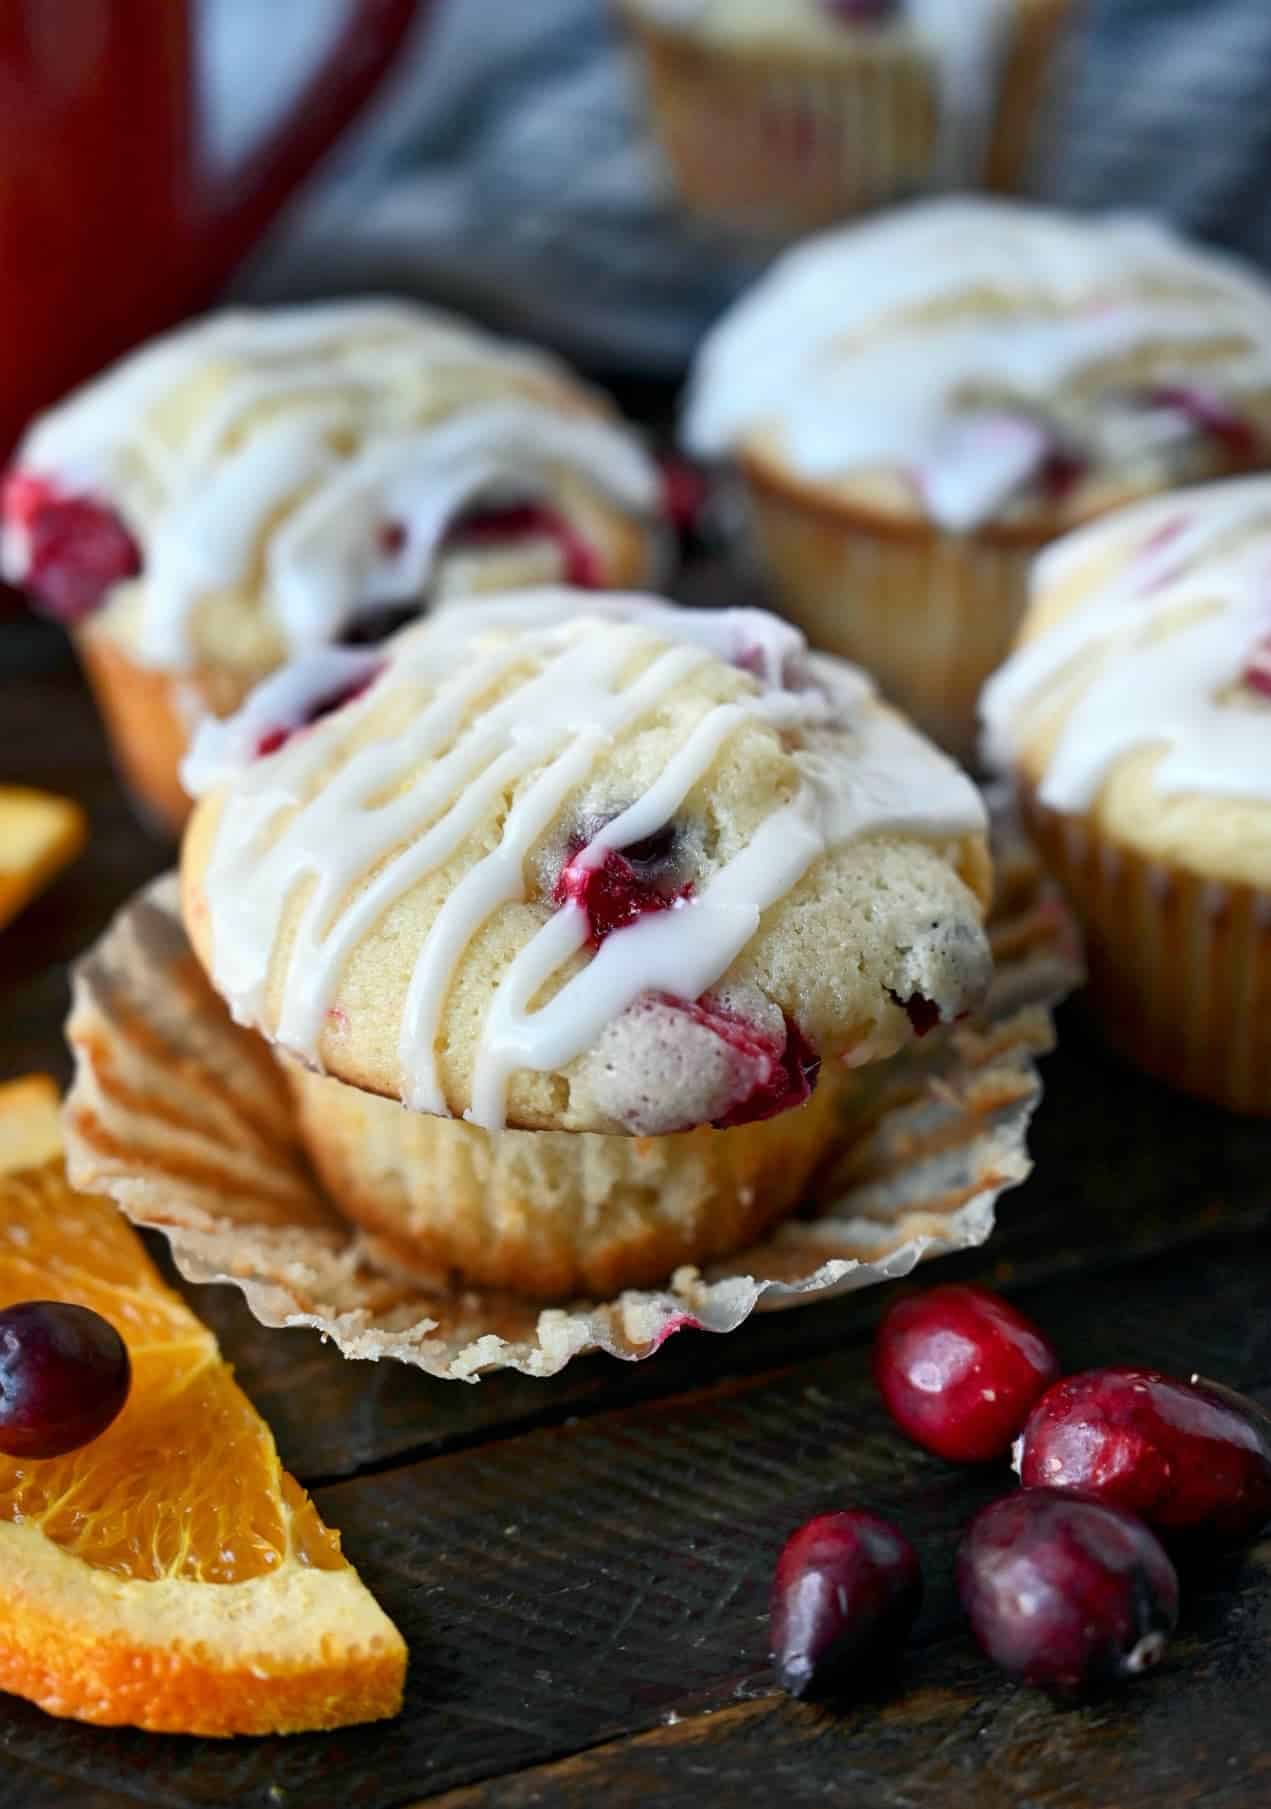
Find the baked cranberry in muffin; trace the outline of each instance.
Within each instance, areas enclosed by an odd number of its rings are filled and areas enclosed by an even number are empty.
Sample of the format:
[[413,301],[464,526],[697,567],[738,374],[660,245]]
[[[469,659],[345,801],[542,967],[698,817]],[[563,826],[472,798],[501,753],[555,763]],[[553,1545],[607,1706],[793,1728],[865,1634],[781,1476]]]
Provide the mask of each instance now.
[[136,577],[141,571],[140,548],[114,509],[98,496],[63,492],[54,482],[17,471],[8,475],[0,492],[0,515],[6,542],[5,570],[22,566],[24,589],[49,615],[73,625],[95,611],[114,585]]

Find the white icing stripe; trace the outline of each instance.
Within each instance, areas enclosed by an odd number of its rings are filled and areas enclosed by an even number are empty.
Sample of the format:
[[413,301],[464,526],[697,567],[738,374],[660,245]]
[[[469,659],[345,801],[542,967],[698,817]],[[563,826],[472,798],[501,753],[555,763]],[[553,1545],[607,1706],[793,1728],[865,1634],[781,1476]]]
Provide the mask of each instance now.
[[[828,659],[808,660],[799,634],[758,611],[691,612],[632,595],[589,599],[583,616],[576,592],[550,591],[444,609],[390,644],[386,672],[349,711],[394,710],[403,727],[362,745],[297,807],[330,758],[330,738],[319,729],[252,764],[265,713],[249,702],[250,733],[230,724],[202,732],[186,772],[190,782],[222,781],[234,750],[242,760],[206,869],[216,984],[240,1020],[259,1018],[284,910],[298,885],[311,884],[282,980],[278,1042],[314,1064],[326,1017],[354,947],[418,882],[439,871],[515,787],[520,790],[495,847],[454,882],[420,948],[398,1032],[402,1099],[419,1110],[445,1110],[434,1054],[437,1027],[464,951],[500,906],[525,896],[529,855],[613,738],[657,707],[713,655],[760,668],[754,696],[709,710],[642,797],[598,833],[583,858],[594,860],[657,829],[705,774],[730,735],[749,718],[804,725],[807,745],[792,756],[804,783],[696,898],[611,936],[545,1006],[531,1011],[532,1000],[586,940],[585,914],[571,904],[554,913],[511,963],[483,1023],[473,1080],[473,1119],[494,1129],[503,1124],[508,1077],[515,1069],[564,1067],[640,994],[653,989],[694,999],[718,981],[756,930],[761,913],[790,889],[819,855],[851,837],[889,829],[946,839],[983,829],[983,809],[971,783],[902,724],[876,709],[863,676]],[[814,685],[773,695],[810,670]]]
[[1271,633],[1271,477],[1185,491],[1121,513],[1058,544],[1038,565],[1034,595],[1043,598],[1112,562],[1112,577],[1093,582],[1090,594],[1046,632],[1025,643],[988,684],[981,702],[987,759],[1000,768],[1010,767],[1035,730],[1038,713],[1062,706],[1069,709],[1038,790],[1045,805],[1072,813],[1088,809],[1113,767],[1125,755],[1144,748],[1160,750],[1152,781],[1160,795],[1187,793],[1271,801],[1271,712],[1240,692],[1240,681],[1260,640]]
[[[1271,386],[1271,290],[1227,258],[1190,246],[1160,225],[1133,217],[1078,218],[1006,202],[960,199],[908,206],[874,223],[829,232],[786,255],[706,338],[695,366],[683,428],[686,442],[701,457],[721,457],[754,431],[775,433],[781,455],[799,475],[815,480],[891,470],[912,477],[939,523],[958,532],[989,518],[1038,468],[1022,460],[1014,487],[972,478],[958,468],[964,455],[950,424],[1008,412],[1045,414],[1062,392],[1096,379],[1100,366],[1139,353],[1150,359],[1151,387],[1205,387],[1219,398],[1246,396]],[[1100,407],[1087,405],[1077,450],[1094,463],[1117,455],[1099,442]],[[1142,423],[1148,441],[1159,441],[1159,417]],[[1124,440],[1127,424],[1124,406],[1114,425]],[[1000,450],[989,436],[986,457]]]
[[[427,310],[371,303],[217,316],[162,339],[116,367],[34,425],[18,451],[18,465],[67,489],[98,491],[117,507],[141,547],[144,573],[136,652],[165,669],[190,662],[190,617],[204,595],[245,581],[261,555],[268,574],[265,603],[294,654],[330,639],[359,608],[424,597],[446,526],[465,505],[484,495],[551,496],[567,471],[636,516],[653,516],[661,493],[656,470],[629,432],[590,410],[564,368],[546,355],[507,345]],[[183,440],[163,426],[162,405],[200,381],[220,385],[200,404]],[[1,547],[5,575],[21,583],[29,557],[23,537],[10,532]],[[401,557],[393,558],[380,537],[389,522],[408,531]],[[523,390],[576,389],[579,409]],[[478,379],[475,399],[463,398],[463,373]]]

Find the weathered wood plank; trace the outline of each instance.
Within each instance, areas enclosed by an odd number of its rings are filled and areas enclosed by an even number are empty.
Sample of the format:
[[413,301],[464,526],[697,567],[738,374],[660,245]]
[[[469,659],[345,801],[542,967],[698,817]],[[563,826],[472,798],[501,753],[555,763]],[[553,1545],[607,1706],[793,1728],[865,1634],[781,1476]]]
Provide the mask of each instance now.
[[[929,1589],[910,1674],[914,1694],[830,1722],[774,1702],[737,1723],[746,1739],[725,1761],[740,1792],[749,1776],[774,1800],[815,1800],[796,1780],[803,1766],[824,1792],[835,1779],[863,1803],[959,1801],[978,1764],[1006,1785],[1032,1766],[1026,1801],[1042,1806],[1147,1802],[1147,1780],[1171,1780],[1193,1747],[1213,1755],[1206,1788],[1218,1789],[1228,1750],[1249,1774],[1270,1742],[1265,1707],[1271,1661],[1271,1545],[1264,1546],[1237,1594],[1211,1583],[1191,1599],[1188,1631],[1169,1670],[1112,1708],[1068,1718],[1005,1688],[961,1633],[949,1579],[952,1552],[965,1519],[1006,1480],[957,1472],[907,1445],[891,1429],[874,1395],[864,1349],[849,1348],[764,1377],[744,1378],[335,1485],[318,1492],[323,1512],[344,1529],[349,1552],[405,1632],[414,1653],[405,1714],[397,1724],[311,1739],[242,1743],[229,1748],[58,1725],[17,1703],[0,1720],[0,1753],[69,1772],[85,1783],[171,1805],[304,1803],[306,1809],[382,1808],[521,1772],[662,1724],[667,1716],[728,1708],[772,1691],[765,1659],[765,1604],[771,1566],[784,1534],[808,1514],[848,1500],[866,1500],[907,1527],[926,1557]],[[1242,1383],[1265,1376],[1267,1351],[1258,1338],[1271,1271],[1264,1237],[1252,1232],[1177,1260],[1169,1255],[1077,1284],[1064,1277],[1027,1295],[1074,1365],[1129,1357]],[[667,1802],[703,1788],[691,1755]],[[1230,1801],[1254,1809],[1264,1800],[1253,1785]],[[639,1765],[660,1767],[657,1747],[640,1748]],[[1122,1794],[1099,1794],[1108,1775]]]
[[[987,1250],[961,1259],[946,1272],[1030,1278],[1121,1262],[1134,1253],[1178,1246],[1271,1211],[1271,1190],[1265,1188],[1271,1129],[1232,1121],[1191,1102],[1172,1100],[1104,1052],[1069,1010],[1059,1051],[1046,1066],[1048,1097],[1034,1131],[1038,1173],[1026,1189],[1003,1202],[1001,1231]],[[758,1320],[729,1339],[674,1341],[654,1361],[630,1369],[601,1358],[577,1365],[550,1384],[502,1375],[469,1390],[434,1382],[396,1367],[348,1365],[309,1332],[269,1333],[256,1326],[231,1290],[203,1289],[191,1295],[222,1336],[250,1393],[275,1427],[286,1459],[302,1477],[327,1479],[612,1404],[635,1401],[830,1350],[867,1337],[879,1305],[873,1294]],[[0,1076],[38,1066],[67,1071],[60,1027],[66,1004],[65,963],[96,935],[119,902],[170,858],[170,851],[138,825],[109,772],[101,732],[61,636],[45,624],[10,622],[3,628],[4,678],[0,708],[4,777],[61,787],[85,802],[95,831],[80,863],[0,937]],[[707,595],[718,593],[719,577],[704,568],[697,576]]]
[[840,1712],[796,1703],[777,1695],[689,1717],[528,1772],[420,1800],[411,1809],[573,1809],[636,1809],[650,1803],[732,1809],[761,1802],[795,1806],[849,1801],[861,1809],[945,1809],[973,1802],[977,1809],[1030,1809],[1034,1805],[1129,1809],[1250,1809],[1271,1799],[1271,1727],[1249,1707],[1271,1684],[1271,1554],[1264,1546],[1234,1604],[1225,1586],[1195,1595],[1169,1666],[1121,1700],[1070,1713],[1055,1712],[1041,1697],[983,1677],[978,1663],[956,1636],[934,1642],[915,1653],[903,1697],[870,1701]]

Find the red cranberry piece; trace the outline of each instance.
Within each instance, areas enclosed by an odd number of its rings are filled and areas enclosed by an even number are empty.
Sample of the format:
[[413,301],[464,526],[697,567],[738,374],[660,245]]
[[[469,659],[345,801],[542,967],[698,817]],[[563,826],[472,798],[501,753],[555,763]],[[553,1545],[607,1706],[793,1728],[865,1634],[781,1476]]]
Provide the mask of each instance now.
[[709,496],[709,484],[703,473],[684,460],[668,456],[660,460],[662,487],[662,513],[682,542],[692,540],[698,531]]
[[264,733],[257,742],[255,752],[257,759],[275,753],[302,729],[331,714],[363,694],[378,676],[378,668],[360,676],[356,681],[317,699],[308,707],[299,721],[286,725],[280,725]]
[[0,1310],[0,1451],[11,1457],[43,1459],[58,1456],[90,1442],[104,1432],[122,1409],[130,1389],[131,1371],[127,1347],[112,1324],[85,1306],[38,1300]]
[[112,585],[137,575],[141,569],[140,550],[119,517],[105,502],[91,496],[66,494],[47,481],[16,471],[5,480],[0,505],[5,520],[24,532],[28,556],[22,586],[48,614],[68,625],[79,621],[96,609]]
[[879,1325],[874,1352],[874,1375],[885,1405],[902,1430],[923,1447],[955,1462],[993,1461],[1006,1454],[1034,1404],[1060,1373],[1055,1351],[1040,1331],[1004,1299],[982,1287],[947,1283],[893,1304]]
[[1062,1702],[1100,1694],[1148,1670],[1160,1660],[1178,1616],[1178,1578],[1156,1535],[1130,1514],[1087,1499],[1049,1490],[1024,1490],[984,1508],[975,1518],[959,1549],[956,1568],[958,1592],[974,1636],[984,1653],[1014,1680],[1042,1689]]
[[1039,476],[1040,487],[1049,501],[1060,503],[1067,499],[1089,473],[1089,462],[1068,448],[1057,446],[1045,456]]
[[605,575],[601,562],[595,551],[560,512],[542,503],[527,502],[471,509],[459,516],[445,536],[444,547],[506,547],[526,540],[546,538],[556,541],[561,554],[564,583],[578,588],[599,589],[604,587]]
[[920,1564],[912,1545],[894,1526],[869,1512],[856,1510],[825,1513],[805,1523],[785,1544],[777,1564],[770,1604],[770,1650],[781,1687],[799,1697],[842,1683],[867,1664],[871,1670],[900,1651],[916,1617],[923,1596]]
[[1056,1383],[1037,1403],[1027,1420],[1016,1451],[1016,1465],[1024,1485],[1075,1491],[1133,1512],[1158,1529],[1173,1534],[1202,1534],[1227,1543],[1251,1539],[1271,1517],[1271,1424],[1254,1404],[1205,1382],[1186,1383],[1147,1369],[1125,1367],[1092,1370]]
[[577,859],[586,843],[580,840],[574,847],[556,882],[553,895],[555,903],[575,902],[587,915],[590,946],[598,947],[608,935],[633,923],[648,914],[666,910],[692,895],[692,884],[674,884],[673,858],[678,838],[673,824],[666,824],[644,839],[621,850],[607,849],[599,865],[585,866]]
[[[715,1008],[708,1013],[712,1029],[733,1047],[755,1059],[756,1078],[749,1092],[713,1124],[718,1130],[766,1120],[803,1105],[811,1096],[819,1079],[820,1057],[792,1019],[785,1015],[785,1036],[780,1048],[761,1038],[740,1020]],[[699,1000],[694,1010],[703,1010]]]
[[1147,400],[1151,406],[1175,410],[1182,415],[1201,433],[1218,442],[1235,463],[1246,463],[1255,459],[1258,452],[1257,436],[1251,424],[1239,415],[1223,400],[1210,392],[1182,386],[1161,386],[1148,392]]
[[1271,697],[1271,633],[1256,644],[1242,675],[1243,681],[1248,687],[1264,696]]

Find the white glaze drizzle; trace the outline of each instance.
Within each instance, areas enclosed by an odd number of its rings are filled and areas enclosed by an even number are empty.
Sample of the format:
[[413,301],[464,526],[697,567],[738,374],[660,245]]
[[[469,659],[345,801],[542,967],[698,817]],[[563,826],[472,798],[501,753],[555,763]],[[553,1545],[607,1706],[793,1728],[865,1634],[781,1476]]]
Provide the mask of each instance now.
[[[755,429],[777,432],[781,454],[799,474],[815,481],[892,470],[911,476],[936,521],[957,532],[986,520],[1039,469],[1048,444],[1040,434],[1003,491],[999,468],[988,475],[963,471],[965,445],[951,428],[965,412],[962,394],[987,384],[1018,396],[1021,413],[1044,410],[1059,391],[1110,360],[1150,348],[1155,355],[1154,384],[1205,385],[1224,398],[1271,385],[1271,290],[1229,258],[1191,246],[1158,223],[1126,215],[1090,219],[980,197],[911,204],[876,223],[834,230],[790,252],[711,330],[698,356],[685,417],[685,442],[700,457],[722,457]],[[1006,298],[1007,312],[957,303],[981,290]],[[1144,433],[1159,436],[1160,420],[1145,410]],[[934,308],[940,313],[917,319],[913,310]],[[985,458],[1001,447],[988,435]]]
[[[445,530],[462,508],[489,495],[541,496],[551,492],[553,471],[569,469],[636,515],[657,509],[657,472],[630,433],[602,417],[519,392],[527,382],[569,384],[568,372],[548,356],[498,341],[432,311],[378,302],[217,315],[162,339],[123,362],[34,424],[18,451],[18,465],[69,490],[100,492],[118,508],[141,545],[144,567],[135,651],[149,663],[170,669],[190,662],[190,616],[203,595],[244,581],[262,553],[269,576],[264,598],[292,653],[303,653],[327,639],[359,609],[423,595]],[[398,400],[405,390],[429,413],[429,379],[465,368],[506,377],[508,394],[457,403],[449,395],[439,416],[413,422]],[[160,435],[152,412],[177,389],[224,366],[221,389],[179,444]],[[0,552],[6,576],[21,583],[29,554],[21,536],[9,533]],[[397,510],[408,536],[404,557],[391,559],[377,537]]]
[[1039,710],[1070,705],[1038,790],[1043,803],[1062,812],[1084,812],[1119,759],[1142,748],[1161,751],[1151,778],[1161,796],[1191,793],[1271,802],[1271,711],[1241,690],[1240,681],[1258,643],[1271,633],[1271,478],[1261,477],[1185,491],[1119,513],[1056,544],[1039,562],[1033,587],[1039,599],[1110,564],[1112,575],[1046,632],[1025,643],[990,681],[982,697],[986,758],[999,769],[1009,767],[1034,730]]
[[[183,772],[192,791],[231,781],[206,873],[216,984],[240,1021],[259,1021],[278,925],[296,884],[312,879],[283,981],[276,1040],[311,1065],[351,950],[391,907],[475,832],[511,787],[520,788],[497,845],[459,878],[424,937],[398,1027],[401,1098],[417,1110],[445,1112],[433,1044],[457,966],[471,940],[502,905],[526,896],[529,855],[609,743],[714,658],[756,671],[754,694],[708,710],[645,793],[599,831],[578,858],[588,863],[657,829],[707,771],[730,734],[750,717],[804,729],[805,744],[792,755],[801,784],[698,895],[615,934],[538,1010],[531,1001],[588,937],[584,911],[571,902],[556,911],[515,957],[489,1004],[476,1054],[471,1119],[492,1129],[504,1124],[507,1081],[515,1069],[559,1069],[592,1044],[606,1025],[649,989],[696,999],[722,977],[773,905],[828,848],[884,828],[944,840],[983,829],[983,807],[968,779],[903,724],[872,706],[872,686],[854,669],[807,652],[798,632],[760,611],[682,611],[651,598],[544,591],[447,607],[389,644],[387,669],[362,698],[265,759],[250,760],[269,716],[258,695],[244,708],[251,725],[208,725]],[[390,705],[384,686],[423,696],[397,735],[368,741],[327,775],[333,733],[356,727],[355,713]],[[648,658],[635,677],[624,678],[637,654]],[[494,695],[519,661],[516,683]],[[321,773],[313,797],[296,806]]]

